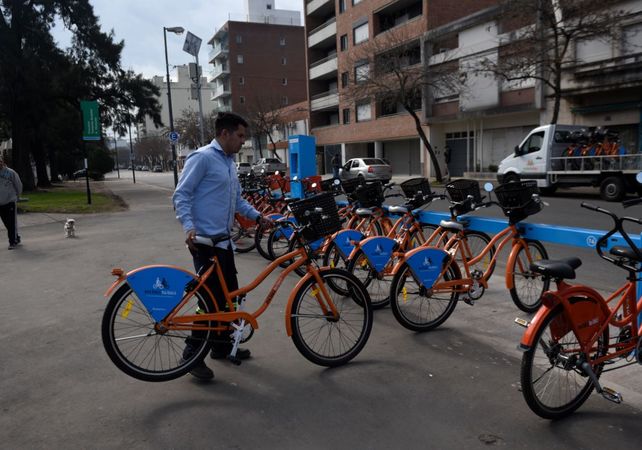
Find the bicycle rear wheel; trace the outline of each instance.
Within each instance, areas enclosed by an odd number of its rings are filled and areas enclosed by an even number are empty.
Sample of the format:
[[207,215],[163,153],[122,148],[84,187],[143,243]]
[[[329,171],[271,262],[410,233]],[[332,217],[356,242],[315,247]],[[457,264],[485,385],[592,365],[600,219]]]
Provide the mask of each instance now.
[[[579,367],[580,361],[594,359],[606,354],[609,337],[609,331],[607,326],[598,340],[597,347],[590,356],[579,353],[579,342],[566,319],[564,310],[560,305],[540,324],[535,332],[535,345],[523,354],[521,368],[521,385],[523,395],[530,409],[541,417],[549,419],[559,419],[572,413],[587,400],[594,388],[592,381]],[[603,364],[593,368],[597,378],[601,375]],[[574,303],[590,301],[585,298],[576,298]],[[568,330],[561,336],[560,330]]]
[[[209,339],[212,332],[207,330],[196,332],[193,336],[191,331],[170,331],[162,333],[155,330],[156,321],[150,316],[142,302],[128,284],[124,284],[113,294],[108,303],[102,319],[102,338],[104,347],[110,359],[120,370],[137,379],[155,382],[175,379],[189,372],[192,366],[204,356],[209,349]],[[214,306],[206,293],[197,292],[181,310],[181,315],[191,315],[201,311],[207,313],[214,312]],[[185,353],[186,340],[190,336],[190,351]]]
[[549,289],[550,280],[537,273],[530,270],[530,262],[548,258],[546,250],[540,242],[535,240],[526,240],[528,248],[521,246],[514,263],[508,270],[509,277],[512,277],[513,286],[510,290],[511,297],[516,306],[521,310],[528,313],[534,313],[541,305],[541,294]]
[[257,225],[253,224],[248,226],[244,226],[237,217],[235,217],[231,232],[231,236],[236,248],[236,252],[241,253],[245,253],[250,251],[255,248],[255,236]]
[[327,289],[330,297],[339,314],[338,318],[333,317],[330,312],[324,314],[317,299],[319,288],[315,278],[308,279],[295,294],[291,312],[292,339],[299,352],[307,359],[316,364],[329,367],[343,365],[355,357],[365,346],[371,331],[373,319],[373,313],[368,293],[354,276],[341,269],[328,269],[320,273],[326,286],[331,282],[346,287],[349,294],[344,296],[331,289]]
[[[441,292],[433,292],[419,283],[414,277],[408,264],[404,263],[393,278],[390,293],[391,308],[395,317],[399,323],[409,330],[421,332],[432,330],[445,322],[455,309],[459,295],[455,288]],[[437,282],[454,280],[460,278],[459,269],[452,263],[444,274],[443,279],[438,279]]]

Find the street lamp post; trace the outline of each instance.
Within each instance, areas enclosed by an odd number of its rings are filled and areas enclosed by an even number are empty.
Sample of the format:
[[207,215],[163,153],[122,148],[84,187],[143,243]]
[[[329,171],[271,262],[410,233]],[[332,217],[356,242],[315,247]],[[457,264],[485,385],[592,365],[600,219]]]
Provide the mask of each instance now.
[[[166,33],[168,31],[179,35],[184,32],[184,28],[180,27],[163,27],[164,37],[164,45],[166,65],[167,86],[168,106],[170,128],[170,132],[173,133],[174,131],[173,117],[170,82],[169,68]],[[173,162],[174,182],[176,187],[178,181],[177,155],[175,143],[171,141],[171,146]]]

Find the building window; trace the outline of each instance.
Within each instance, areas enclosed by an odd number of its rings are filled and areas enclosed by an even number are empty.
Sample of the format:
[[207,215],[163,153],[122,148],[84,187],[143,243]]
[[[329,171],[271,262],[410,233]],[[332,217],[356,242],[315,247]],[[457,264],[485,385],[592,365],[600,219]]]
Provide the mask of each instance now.
[[266,7],[269,11],[270,10],[272,9],[272,5],[271,4],[267,4]]
[[236,43],[238,44],[242,44],[242,35],[236,35]]
[[352,0],[352,4],[353,6],[361,2],[363,0]]
[[368,24],[367,22],[363,24],[358,26],[353,29],[353,41],[355,45],[368,40],[369,36],[369,31]]
[[340,49],[341,51],[345,51],[348,47],[348,38],[347,34],[345,34],[340,37]]
[[286,44],[286,38],[284,37],[280,37],[280,46],[285,46]]
[[345,12],[346,8],[346,0],[339,0],[339,12],[341,13]]
[[349,74],[348,72],[345,72],[341,73],[341,87],[344,88],[348,86],[349,82]]
[[287,86],[288,83],[287,78],[283,78],[282,80],[282,84],[283,86]]
[[346,108],[342,110],[343,122],[343,124],[349,124],[350,122],[350,109],[348,108]]
[[289,104],[288,97],[286,96],[282,96],[281,101],[282,106],[287,106]]
[[360,103],[357,103],[356,108],[356,121],[359,122],[369,120],[371,119],[371,107],[370,102],[371,101],[367,100]]
[[239,100],[240,104],[244,104],[245,102],[245,97],[243,96],[239,96]]
[[368,62],[364,62],[366,63],[361,63],[356,65],[354,69],[354,75],[355,83],[362,83],[368,80],[369,76],[369,66]]
[[281,59],[281,63],[282,65],[286,65],[287,63],[287,57],[282,57]]
[[244,63],[244,59],[243,55],[239,54],[238,56],[237,54],[237,62],[238,64],[242,64]]
[[240,76],[239,79],[239,83],[240,85],[244,85],[245,83],[244,76]]

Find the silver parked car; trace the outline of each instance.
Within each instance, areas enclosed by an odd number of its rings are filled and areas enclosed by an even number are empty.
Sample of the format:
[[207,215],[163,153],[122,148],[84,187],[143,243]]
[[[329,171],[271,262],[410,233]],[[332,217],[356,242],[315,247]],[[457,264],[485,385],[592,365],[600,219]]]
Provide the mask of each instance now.
[[247,162],[237,162],[236,164],[237,174],[240,175],[247,175],[250,173],[251,169],[251,164]]
[[386,183],[392,178],[392,170],[390,165],[384,160],[377,158],[355,158],[347,161],[340,170],[340,178],[344,180],[359,178],[365,181],[370,181],[377,180]]
[[261,158],[252,166],[251,171],[256,175],[262,174],[262,171],[267,174],[271,174],[278,170],[282,175],[285,175],[287,168],[286,164],[278,159],[274,158]]

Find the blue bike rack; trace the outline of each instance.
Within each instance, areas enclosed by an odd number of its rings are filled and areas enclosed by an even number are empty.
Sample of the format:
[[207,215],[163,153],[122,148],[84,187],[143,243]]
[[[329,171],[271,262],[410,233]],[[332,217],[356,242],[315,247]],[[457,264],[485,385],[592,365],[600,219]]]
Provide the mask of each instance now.
[[[560,226],[547,224],[519,222],[518,228],[525,238],[563,245],[594,249],[599,238],[608,232],[601,230]],[[473,215],[462,215],[457,219],[465,220],[469,229],[491,234],[495,234],[506,228],[508,223],[508,219],[486,217]],[[450,213],[430,211],[421,211],[418,218],[423,223],[438,225],[441,220],[451,220]],[[615,246],[628,246],[621,234],[617,233],[609,238],[605,251]],[[635,246],[642,247],[642,234],[638,236],[630,236]],[[638,298],[642,297],[642,281],[637,283],[637,294]],[[640,313],[638,322],[642,327],[642,313]],[[382,207],[387,211],[387,204]],[[337,202],[344,205],[348,202]],[[399,217],[394,215],[390,217]]]

